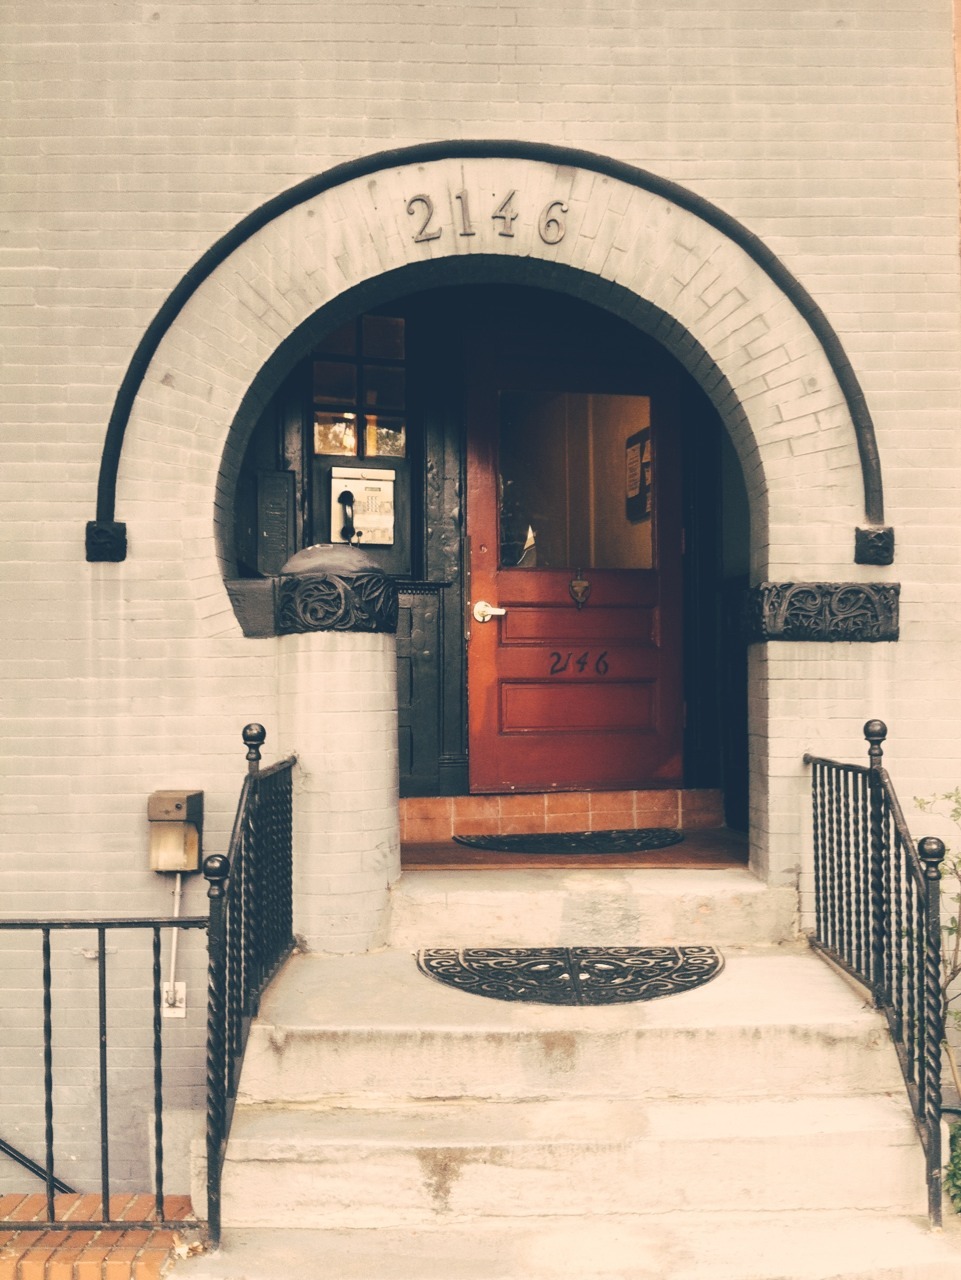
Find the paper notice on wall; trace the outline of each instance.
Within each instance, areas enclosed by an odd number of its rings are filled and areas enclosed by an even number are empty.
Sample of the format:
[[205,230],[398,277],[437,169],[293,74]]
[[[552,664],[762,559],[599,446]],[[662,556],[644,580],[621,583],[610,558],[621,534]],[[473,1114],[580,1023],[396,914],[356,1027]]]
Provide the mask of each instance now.
[[652,510],[652,472],[651,431],[647,428],[628,437],[625,443],[626,515],[629,522],[638,523],[650,519]]

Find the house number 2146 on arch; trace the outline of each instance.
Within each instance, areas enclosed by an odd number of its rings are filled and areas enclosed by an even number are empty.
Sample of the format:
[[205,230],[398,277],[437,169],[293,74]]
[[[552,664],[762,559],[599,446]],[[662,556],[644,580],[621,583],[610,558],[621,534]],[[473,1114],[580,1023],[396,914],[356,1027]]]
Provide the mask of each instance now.
[[[481,214],[472,209],[470,194],[466,189],[453,194],[451,201],[452,218],[451,233],[458,237],[472,237],[477,234],[478,218],[489,217],[499,236],[513,238],[514,224],[523,214],[516,190],[512,190],[486,213]],[[431,196],[420,192],[409,199],[406,206],[407,213],[414,221],[414,243],[424,243],[441,239],[445,230]],[[549,245],[558,244],[565,237],[568,207],[562,199],[554,199],[546,204],[537,217],[537,231],[542,241]]]

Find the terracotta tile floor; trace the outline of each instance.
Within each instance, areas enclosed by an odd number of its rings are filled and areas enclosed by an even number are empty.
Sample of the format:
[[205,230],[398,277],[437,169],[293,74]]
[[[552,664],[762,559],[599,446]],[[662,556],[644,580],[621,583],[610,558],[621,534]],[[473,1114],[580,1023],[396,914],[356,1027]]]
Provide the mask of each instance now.
[[723,793],[715,789],[678,790],[669,789],[653,791],[574,792],[403,798],[399,804],[401,840],[412,845],[448,842],[453,835],[614,829],[624,827],[679,826],[687,830],[717,827],[724,823]]
[[[145,1221],[153,1217],[154,1199],[151,1195],[112,1195],[110,1216],[118,1225],[110,1229],[47,1230],[43,1221],[46,1216],[45,1194],[15,1194],[0,1195],[0,1280],[158,1280],[173,1249],[184,1237],[174,1228],[123,1228],[124,1221]],[[55,1195],[55,1217],[59,1220],[95,1219],[101,1215],[100,1198],[96,1195]],[[167,1196],[166,1205],[167,1218],[184,1222],[185,1233],[197,1234],[188,1196]]]

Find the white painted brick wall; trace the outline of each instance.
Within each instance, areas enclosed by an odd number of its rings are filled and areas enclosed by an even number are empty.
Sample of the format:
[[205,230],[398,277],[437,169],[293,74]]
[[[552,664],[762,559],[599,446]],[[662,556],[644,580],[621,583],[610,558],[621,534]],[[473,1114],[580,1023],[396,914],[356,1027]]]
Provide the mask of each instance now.
[[[175,377],[154,419],[137,418],[121,473],[132,555],[124,566],[85,564],[82,526],[91,516],[103,433],[121,376],[144,330],[182,274],[237,221],[277,192],[336,163],[388,147],[441,138],[496,137],[569,144],[649,168],[712,200],[753,229],[803,282],[835,326],[861,380],[878,429],[888,517],[898,535],[894,569],[836,572],[902,582],[902,640],[897,646],[772,646],[753,655],[756,703],[770,708],[770,740],[751,740],[769,774],[756,800],[755,859],[785,876],[803,855],[804,749],[862,759],[861,723],[874,714],[890,723],[886,756],[904,799],[961,781],[961,710],[955,637],[961,611],[956,131],[949,0],[725,3],[556,0],[552,5],[492,3],[303,5],[286,0],[112,4],[99,0],[12,0],[5,13],[4,210],[0,256],[2,605],[0,611],[0,687],[4,719],[0,912],[145,913],[169,908],[170,884],[146,871],[145,795],[163,786],[204,788],[207,849],[224,849],[244,763],[239,729],[253,719],[268,725],[267,760],[283,753],[276,645],[240,638],[209,560],[212,419],[229,411],[290,314],[270,312],[259,334],[223,306],[194,319],[199,344],[179,352]],[[850,447],[831,400],[809,398],[817,427],[800,434],[788,412],[768,418],[768,469],[786,495],[754,552],[799,577],[831,553],[823,511],[794,480],[813,462],[812,444],[840,442],[838,496],[847,494]],[[789,326],[757,332],[750,349],[760,403],[790,379],[800,340]],[[266,276],[296,278],[299,255],[289,245],[262,266]],[[0,1089],[0,1135],[29,1114]],[[599,239],[584,248],[586,265],[632,249]],[[709,285],[699,304],[726,315],[734,297]],[[203,885],[189,884],[185,910],[203,908]],[[198,1085],[183,1044],[184,1098]],[[302,259],[325,270],[325,247],[313,245]],[[204,345],[218,356],[182,375]],[[25,1058],[6,1054],[2,1070],[23,1071]],[[209,415],[193,411],[210,387]],[[184,582],[183,539],[194,577]]]

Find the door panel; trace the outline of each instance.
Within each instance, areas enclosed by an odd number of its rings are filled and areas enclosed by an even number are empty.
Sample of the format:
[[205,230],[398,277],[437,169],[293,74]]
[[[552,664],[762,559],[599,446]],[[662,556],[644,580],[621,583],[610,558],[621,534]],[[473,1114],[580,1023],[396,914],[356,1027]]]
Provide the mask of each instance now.
[[[652,644],[656,612],[653,607],[642,608],[629,605],[619,609],[598,604],[589,610],[573,611],[569,601],[561,601],[559,607],[554,605],[534,606],[511,598],[507,615],[502,619],[501,645],[556,643],[562,647],[592,645],[597,649],[620,641],[632,644]],[[552,664],[552,674],[557,674],[560,657],[557,664]],[[506,593],[501,591],[502,600],[508,600]],[[592,589],[591,603],[596,594]],[[568,653],[567,658],[579,656]]]
[[468,517],[472,602],[483,600],[506,612],[470,626],[468,672],[471,791],[485,792],[634,787],[679,784],[682,770],[681,527],[677,428],[656,396],[567,391],[546,385],[543,367],[525,384],[525,371],[501,366],[494,359],[468,399]]
[[655,682],[651,679],[630,681],[587,681],[572,682],[502,681],[500,728],[502,734],[548,731],[555,734],[604,733],[615,730],[653,729]]

